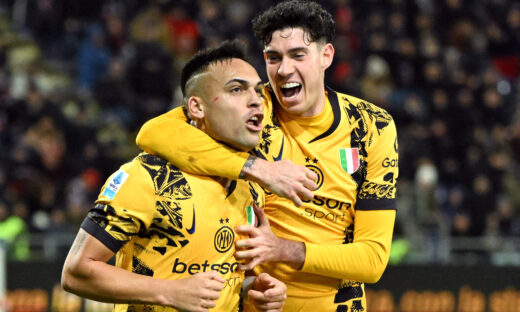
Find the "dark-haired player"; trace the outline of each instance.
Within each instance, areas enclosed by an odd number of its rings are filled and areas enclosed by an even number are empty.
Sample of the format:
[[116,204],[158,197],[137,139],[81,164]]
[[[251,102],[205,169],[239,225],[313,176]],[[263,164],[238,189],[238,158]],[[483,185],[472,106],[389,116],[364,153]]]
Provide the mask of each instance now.
[[[392,118],[386,111],[365,101],[327,88],[324,82],[325,71],[332,62],[334,54],[333,40],[335,24],[330,14],[314,2],[292,0],[280,3],[260,14],[253,22],[254,33],[264,44],[264,53],[269,83],[264,90],[265,122],[261,143],[254,149],[257,159],[223,149],[210,141],[203,133],[192,130],[180,121],[182,114],[161,116],[145,124],[138,138],[138,144],[145,149],[162,155],[183,169],[203,173],[211,171],[224,176],[231,176],[231,166],[245,165],[241,172],[246,176],[261,180],[263,174],[267,177],[273,174],[267,169],[257,171],[256,167],[266,167],[263,162],[284,159],[305,166],[317,174],[317,188],[312,199],[303,199],[303,205],[297,207],[288,200],[274,195],[267,195],[265,210],[268,220],[260,215],[261,227],[242,226],[236,232],[249,235],[250,239],[237,241],[237,247],[249,250],[236,252],[237,258],[248,259],[245,270],[261,263],[261,271],[267,272],[288,284],[285,311],[366,311],[364,282],[375,283],[385,271],[388,260],[396,211],[397,148],[396,129]],[[190,158],[197,158],[196,165],[190,163]],[[259,181],[269,187],[269,181]]]
[[[90,210],[82,225],[65,262],[62,275],[62,283],[65,289],[81,296],[100,301],[116,303],[114,310],[131,312],[148,311],[239,311],[243,296],[242,285],[245,277],[235,256],[235,241],[242,236],[233,230],[237,225],[254,223],[254,209],[264,205],[264,192],[255,183],[187,174],[157,156],[142,153],[113,174],[104,185],[94,208]],[[261,80],[253,67],[246,62],[243,47],[236,42],[226,42],[217,48],[201,51],[190,60],[182,71],[182,88],[185,101],[184,106],[191,120],[196,127],[233,149],[246,151],[258,145],[262,124]],[[256,277],[249,286],[247,294],[258,310],[265,311],[280,311],[285,299],[285,284],[265,273]],[[116,266],[105,263],[116,253]]]

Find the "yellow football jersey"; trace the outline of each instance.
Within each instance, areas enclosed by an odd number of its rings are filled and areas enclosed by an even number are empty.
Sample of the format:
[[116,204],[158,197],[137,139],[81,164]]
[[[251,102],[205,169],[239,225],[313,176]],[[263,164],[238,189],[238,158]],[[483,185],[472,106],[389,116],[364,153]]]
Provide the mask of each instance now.
[[[288,296],[284,311],[366,311],[364,284],[358,281],[375,282],[383,272],[388,260],[395,217],[396,181],[398,177],[398,162],[397,139],[394,121],[385,110],[357,98],[330,90],[325,90],[326,104],[323,112],[316,116],[300,118],[289,117],[277,104],[274,96],[267,86],[264,90],[264,127],[259,146],[253,151],[256,155],[270,161],[286,159],[305,166],[318,175],[318,188],[314,193],[314,198],[297,208],[291,201],[267,193],[265,209],[273,231],[279,237],[305,242],[306,256],[304,265],[299,269],[284,263],[268,263],[259,268],[286,283]],[[194,172],[217,174],[232,177],[248,158],[242,154],[231,152],[210,139],[202,132],[189,129],[183,121],[182,112],[174,110],[155,119],[145,125],[138,136],[138,146],[157,153],[184,169]],[[196,166],[190,162],[188,156],[175,157],[177,149],[185,154],[199,155]],[[182,131],[183,138],[170,139]]]
[[[253,183],[232,180],[225,185],[210,177],[193,175],[182,172],[161,158],[148,154],[142,153],[110,176],[103,187],[94,207],[90,211],[82,224],[82,228],[105,244],[109,248],[116,253],[116,265],[132,272],[164,279],[180,279],[211,270],[219,272],[226,282],[216,306],[212,311],[239,311],[241,304],[241,287],[244,276],[243,272],[238,271],[238,262],[234,257],[235,241],[244,238],[237,235],[234,230],[236,226],[254,222],[253,203],[264,206],[264,194],[262,189]],[[172,308],[153,305],[123,304],[115,304],[115,311],[177,311]]]
[[[271,161],[286,159],[305,166],[317,174],[318,189],[314,192],[314,198],[298,208],[289,200],[270,194],[266,196],[266,211],[273,231],[277,236],[306,243],[306,258],[304,266],[299,270],[287,264],[264,264],[259,270],[269,273],[287,284],[287,311],[309,307],[304,298],[326,296],[334,299],[334,308],[331,301],[328,305],[334,312],[341,303],[349,307],[349,311],[366,309],[363,283],[340,278],[346,275],[340,262],[337,268],[322,268],[326,266],[335,266],[333,262],[326,263],[329,256],[337,255],[328,251],[326,246],[352,243],[355,239],[354,226],[357,211],[388,210],[389,222],[393,226],[395,211],[395,185],[398,174],[398,159],[396,130],[391,116],[381,108],[353,97],[328,90],[325,108],[319,115],[312,117],[289,117],[277,104],[273,105],[272,124],[265,127],[259,147],[255,150],[257,155]],[[382,238],[390,244],[392,231]],[[267,101],[276,100],[272,94],[266,93]]]

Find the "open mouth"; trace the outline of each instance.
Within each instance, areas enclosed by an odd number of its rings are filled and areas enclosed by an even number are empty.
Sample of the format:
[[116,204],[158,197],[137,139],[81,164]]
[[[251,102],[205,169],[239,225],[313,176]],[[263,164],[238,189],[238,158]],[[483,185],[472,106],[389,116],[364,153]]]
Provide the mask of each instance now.
[[263,114],[261,113],[259,113],[254,115],[246,121],[247,128],[253,131],[260,131],[262,130],[262,126]]
[[281,86],[281,91],[284,97],[290,98],[298,94],[300,91],[302,87],[301,83],[293,82],[289,82],[284,84]]

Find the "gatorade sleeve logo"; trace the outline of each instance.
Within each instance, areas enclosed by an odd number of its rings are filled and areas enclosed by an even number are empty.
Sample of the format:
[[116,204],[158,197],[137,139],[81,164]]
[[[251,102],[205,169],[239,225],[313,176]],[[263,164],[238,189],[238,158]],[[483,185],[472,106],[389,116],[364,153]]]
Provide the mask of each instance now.
[[112,200],[120,189],[126,180],[128,178],[129,174],[122,170],[118,170],[109,181],[106,186],[105,190],[103,191],[102,195]]

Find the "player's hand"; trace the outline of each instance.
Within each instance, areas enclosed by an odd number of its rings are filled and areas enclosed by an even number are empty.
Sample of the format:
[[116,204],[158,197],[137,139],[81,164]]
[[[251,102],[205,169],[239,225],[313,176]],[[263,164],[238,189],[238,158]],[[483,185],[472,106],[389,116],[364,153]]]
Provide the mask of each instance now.
[[282,311],[282,309],[286,299],[286,285],[282,282],[266,273],[261,273],[254,280],[252,287],[248,292],[248,299],[251,304],[253,304],[258,311],[269,312],[273,312]]
[[295,164],[288,160],[282,160],[274,162],[270,162],[253,156],[250,157],[242,169],[241,176],[247,179],[258,183],[269,190],[276,195],[292,200],[298,206],[302,206],[302,200],[311,200],[313,197],[313,191],[317,189],[316,181],[318,176],[312,171],[304,166]]
[[168,294],[170,297],[172,302],[166,305],[172,306],[182,311],[205,312],[216,306],[216,300],[220,297],[220,293],[224,286],[225,280],[215,271],[196,273],[194,276],[174,281],[178,283],[174,294]]
[[253,206],[255,214],[258,219],[259,226],[255,227],[251,225],[241,225],[235,228],[236,233],[240,235],[249,236],[249,238],[236,241],[236,248],[235,257],[239,260],[245,260],[244,263],[239,264],[239,269],[244,271],[251,270],[258,264],[275,261],[279,261],[280,251],[279,252],[280,242],[280,238],[274,235],[270,227],[269,221],[264,213],[263,209],[254,204]]
[[270,166],[270,173],[265,176],[271,179],[266,182],[266,186],[270,191],[279,196],[290,199],[298,206],[302,206],[302,200],[311,200],[313,197],[313,191],[317,189],[316,180],[317,182],[317,175],[312,171],[304,166],[295,164],[288,160],[282,160],[274,162],[269,162]]
[[235,256],[238,260],[245,260],[244,263],[239,264],[239,269],[245,271],[253,269],[256,265],[268,262],[276,262],[281,261],[290,263],[296,268],[301,268],[305,260],[305,247],[304,243],[285,239],[277,237],[271,230],[269,221],[262,208],[254,205],[254,210],[259,222],[259,226],[255,227],[251,225],[241,225],[235,228],[236,234],[249,236],[249,238],[237,241]]

